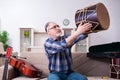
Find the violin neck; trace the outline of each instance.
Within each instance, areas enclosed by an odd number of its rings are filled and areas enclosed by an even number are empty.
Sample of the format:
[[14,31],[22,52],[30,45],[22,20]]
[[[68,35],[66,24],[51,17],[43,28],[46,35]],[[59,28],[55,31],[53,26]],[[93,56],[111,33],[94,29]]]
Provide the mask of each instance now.
[[7,76],[8,64],[9,59],[7,57],[5,61],[4,71],[3,75],[2,80],[7,80]]
[[9,46],[6,51],[6,56],[4,69],[2,80],[7,80],[7,76],[8,64],[10,56],[12,51],[12,47]]

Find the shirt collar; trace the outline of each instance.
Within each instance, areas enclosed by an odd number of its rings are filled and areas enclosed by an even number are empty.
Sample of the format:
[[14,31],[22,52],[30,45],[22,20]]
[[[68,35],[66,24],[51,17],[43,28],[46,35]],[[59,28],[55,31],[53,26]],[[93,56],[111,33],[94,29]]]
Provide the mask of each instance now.
[[[49,39],[54,41],[58,41],[58,39],[56,38],[52,38],[50,37]],[[58,37],[61,39],[62,37],[63,36]]]

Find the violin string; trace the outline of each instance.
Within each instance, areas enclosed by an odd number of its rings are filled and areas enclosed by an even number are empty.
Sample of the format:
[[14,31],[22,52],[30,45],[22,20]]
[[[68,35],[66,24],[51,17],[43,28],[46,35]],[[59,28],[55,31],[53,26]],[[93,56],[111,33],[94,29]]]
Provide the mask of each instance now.
[[[12,57],[17,58],[28,59],[26,57],[22,57],[13,55],[11,55]],[[6,54],[4,54],[0,53],[0,57],[5,57]]]
[[23,57],[11,55],[12,57],[17,58],[28,59],[25,57]]

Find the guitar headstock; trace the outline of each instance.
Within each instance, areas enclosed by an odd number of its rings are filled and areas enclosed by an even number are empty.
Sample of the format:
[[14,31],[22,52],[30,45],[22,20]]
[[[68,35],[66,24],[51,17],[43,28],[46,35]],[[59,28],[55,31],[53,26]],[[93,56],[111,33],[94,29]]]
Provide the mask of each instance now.
[[9,58],[11,55],[12,51],[12,47],[9,46],[6,51],[6,58]]

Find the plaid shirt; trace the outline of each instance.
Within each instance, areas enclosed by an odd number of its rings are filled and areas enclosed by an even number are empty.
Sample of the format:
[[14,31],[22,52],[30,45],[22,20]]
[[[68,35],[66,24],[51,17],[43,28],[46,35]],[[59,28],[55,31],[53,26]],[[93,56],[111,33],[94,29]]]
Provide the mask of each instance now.
[[72,61],[71,48],[75,43],[87,37],[86,35],[81,35],[68,47],[66,46],[66,42],[65,38],[69,37],[67,36],[63,36],[61,37],[61,41],[58,41],[54,39],[50,38],[47,39],[44,44],[45,49],[47,57],[48,57],[49,61],[49,66],[48,66],[50,71],[61,72],[69,72],[67,71],[71,70]]

